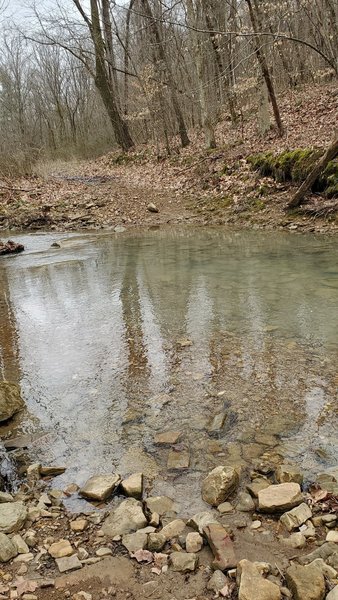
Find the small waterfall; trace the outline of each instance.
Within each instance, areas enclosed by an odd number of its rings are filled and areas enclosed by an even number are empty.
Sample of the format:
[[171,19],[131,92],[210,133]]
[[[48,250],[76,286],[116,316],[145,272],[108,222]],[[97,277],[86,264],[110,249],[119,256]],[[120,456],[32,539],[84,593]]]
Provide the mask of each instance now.
[[9,492],[14,491],[17,489],[19,482],[16,466],[10,455],[4,447],[0,441],[0,490]]

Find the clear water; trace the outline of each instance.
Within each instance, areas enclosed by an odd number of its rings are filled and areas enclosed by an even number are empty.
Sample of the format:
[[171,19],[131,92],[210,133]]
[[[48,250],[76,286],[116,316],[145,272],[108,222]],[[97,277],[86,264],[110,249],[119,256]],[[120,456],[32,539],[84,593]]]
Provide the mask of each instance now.
[[[67,466],[66,474],[54,481],[57,487],[73,481],[82,484],[90,474],[115,470],[125,475],[142,469],[154,493],[173,495],[183,509],[201,508],[200,480],[204,472],[227,461],[248,466],[265,452],[274,452],[300,464],[310,476],[337,463],[338,252],[337,239],[281,233],[232,232],[222,229],[181,229],[125,234],[60,236],[56,234],[17,236],[27,247],[24,255],[0,259],[0,372],[3,378],[20,382],[28,410],[16,423],[15,433],[38,433],[42,435],[29,450],[30,460]],[[188,469],[172,469],[167,466],[169,448],[153,444],[155,434],[169,430],[179,430],[182,434],[176,449],[190,452],[190,464]],[[225,412],[225,427],[213,432],[211,424],[214,415]],[[51,242],[63,238],[62,248],[50,248]]]

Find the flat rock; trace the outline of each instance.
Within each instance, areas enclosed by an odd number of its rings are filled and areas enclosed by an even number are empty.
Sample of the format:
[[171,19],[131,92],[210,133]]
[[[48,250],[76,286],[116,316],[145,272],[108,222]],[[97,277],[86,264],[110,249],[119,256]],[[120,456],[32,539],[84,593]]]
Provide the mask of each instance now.
[[323,574],[319,569],[308,566],[304,566],[294,563],[286,570],[286,579],[288,586],[293,594],[294,600],[323,600],[325,596],[325,580]]
[[326,564],[324,560],[320,558],[318,558],[310,563],[309,562],[309,567],[311,567],[319,569],[327,579],[332,580],[338,579],[337,578],[338,574],[336,569],[327,564]]
[[281,592],[279,586],[261,576],[261,572],[255,564],[247,560],[243,560],[239,562],[237,570],[237,579],[239,586],[239,594],[238,596],[239,600],[281,600]]
[[12,417],[18,412],[23,409],[25,405],[22,399],[20,394],[20,390],[19,386],[13,383],[5,382],[3,380],[0,384],[0,422],[6,421]]
[[106,536],[113,537],[118,535],[122,535],[134,532],[141,529],[147,525],[147,520],[143,512],[142,503],[133,498],[129,498],[124,501],[115,509],[110,512],[102,527],[102,531]]
[[337,544],[338,544],[338,531],[336,530],[332,530],[327,533],[326,540],[328,542],[333,542]]
[[272,485],[258,492],[258,507],[261,512],[273,513],[276,512],[284,512],[293,508],[303,502],[303,495],[300,487],[298,483],[281,483],[283,484]]
[[204,531],[204,528],[208,525],[214,523],[214,524],[219,524],[214,515],[211,511],[202,511],[204,512],[196,513],[187,523],[187,525],[198,531],[202,535]]
[[237,564],[237,559],[235,555],[234,547],[231,539],[228,533],[221,524],[211,523],[204,528],[204,532],[215,559],[212,564],[212,567],[223,571],[228,569],[235,568]]
[[318,558],[322,558],[325,562],[333,555],[337,553],[337,545],[333,542],[326,542],[321,546],[317,548],[312,552],[304,556],[298,557],[298,561],[301,565],[305,565],[310,563]]
[[60,558],[70,556],[74,553],[72,546],[68,540],[62,539],[57,542],[51,544],[48,550],[49,554],[54,558]]
[[12,502],[8,503],[0,503],[0,532],[5,533],[10,533],[19,531],[23,526],[26,520],[27,516],[27,510],[25,506],[22,502]]
[[0,562],[7,562],[13,558],[17,556],[18,552],[17,548],[15,544],[10,538],[3,533],[0,533]]
[[102,558],[102,557],[111,556],[112,554],[112,549],[108,547],[101,547],[97,549],[95,553],[97,557]]
[[147,498],[145,502],[148,509],[151,513],[156,513],[162,516],[166,513],[174,511],[174,501],[168,497],[164,496],[158,496],[156,497],[151,497]]
[[126,479],[121,482],[121,488],[123,492],[126,496],[135,498],[141,501],[143,493],[143,473],[136,473],[131,475]]
[[285,526],[288,531],[291,531],[299,527],[309,519],[312,517],[312,512],[310,508],[307,504],[303,502],[298,506],[287,512],[283,514],[280,518],[281,523]]
[[79,569],[83,566],[82,565],[77,556],[78,555],[73,555],[69,557],[65,557],[56,559],[56,563],[60,573],[62,573]]
[[140,549],[144,550],[147,546],[148,539],[148,535],[139,531],[134,533],[124,535],[122,538],[122,545],[131,553],[133,553]]
[[167,540],[172,539],[177,537],[182,533],[185,528],[185,523],[184,521],[179,519],[175,519],[167,524],[168,525],[164,526],[161,532],[165,536]]
[[80,489],[79,493],[82,497],[93,500],[100,501],[104,501],[110,496],[120,483],[121,479],[118,474],[109,474],[105,475],[99,475],[89,478],[82,488]]
[[170,430],[172,431],[163,432],[159,434],[156,435],[154,439],[154,443],[158,445],[169,445],[176,444],[181,436],[181,432],[180,431],[176,431]]
[[185,544],[186,542],[186,551],[189,553],[196,553],[200,551],[202,549],[203,545],[203,539],[201,535],[197,532],[189,532],[186,537]]
[[192,571],[195,571],[198,563],[198,558],[195,554],[191,553],[181,552],[173,552],[170,556],[170,561],[173,571],[183,572],[184,573]]
[[202,497],[204,501],[213,506],[217,506],[226,500],[237,487],[239,483],[239,478],[238,473],[233,466],[218,466],[209,473],[202,483]]
[[276,472],[276,478],[279,483],[284,483],[295,482],[302,486],[303,480],[303,475],[299,469],[295,466],[290,465],[286,464],[282,464],[277,467]]
[[306,539],[304,535],[300,532],[297,532],[292,534],[289,538],[286,538],[283,540],[285,544],[295,549],[297,549],[305,547],[306,543]]
[[271,485],[271,483],[265,479],[261,478],[255,478],[251,483],[246,486],[250,494],[255,498],[259,497],[258,496],[259,491],[260,491],[267,488]]
[[169,452],[167,463],[167,467],[170,469],[185,469],[189,467],[190,461],[190,454],[187,449],[181,450],[176,449],[172,448]]
[[326,600],[338,600],[338,585],[336,585],[329,593],[326,598]]

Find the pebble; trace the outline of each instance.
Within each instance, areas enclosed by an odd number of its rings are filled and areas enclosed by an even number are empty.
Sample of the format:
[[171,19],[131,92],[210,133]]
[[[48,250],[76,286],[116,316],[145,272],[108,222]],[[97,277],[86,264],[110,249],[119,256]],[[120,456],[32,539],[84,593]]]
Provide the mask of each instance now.
[[251,529],[255,529],[254,530],[258,529],[262,526],[262,522],[260,520],[257,520],[253,521],[251,525]]
[[111,548],[107,547],[102,547],[95,551],[96,556],[101,557],[112,555],[112,551]]

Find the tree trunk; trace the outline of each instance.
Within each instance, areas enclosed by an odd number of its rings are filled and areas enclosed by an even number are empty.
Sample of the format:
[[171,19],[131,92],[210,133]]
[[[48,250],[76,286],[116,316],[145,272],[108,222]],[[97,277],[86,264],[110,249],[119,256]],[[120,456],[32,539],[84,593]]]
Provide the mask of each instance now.
[[324,170],[330,161],[334,159],[338,154],[338,135],[335,133],[335,138],[324,154],[317,163],[301,186],[299,188],[291,200],[287,205],[287,208],[290,209],[296,208],[302,204],[307,193]]

